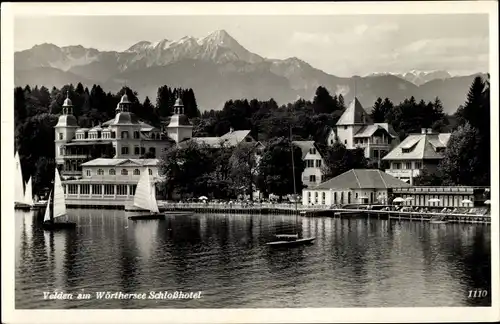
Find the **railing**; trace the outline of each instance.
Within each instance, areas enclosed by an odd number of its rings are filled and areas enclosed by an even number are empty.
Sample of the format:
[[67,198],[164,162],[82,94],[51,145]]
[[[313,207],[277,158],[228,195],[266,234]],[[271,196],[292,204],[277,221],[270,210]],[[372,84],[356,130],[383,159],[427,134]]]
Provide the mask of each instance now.
[[278,209],[293,210],[296,208],[299,210],[309,210],[313,209],[318,210],[325,210],[331,207],[328,205],[313,205],[305,206],[300,203],[297,203],[297,207],[295,207],[295,203],[259,203],[247,204],[238,202],[232,203],[202,203],[204,202],[196,203],[186,203],[174,202],[158,201],[158,205],[161,207],[184,208],[196,208],[219,209],[223,210],[226,209],[261,209],[265,208],[274,209]]

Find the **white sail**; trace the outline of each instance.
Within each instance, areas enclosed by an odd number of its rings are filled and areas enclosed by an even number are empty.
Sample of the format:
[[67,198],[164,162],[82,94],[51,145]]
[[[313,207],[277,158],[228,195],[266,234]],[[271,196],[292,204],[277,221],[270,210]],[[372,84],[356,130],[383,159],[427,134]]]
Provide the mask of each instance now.
[[55,171],[54,186],[54,218],[66,215],[66,205],[65,200],[64,193],[60,176],[58,171],[56,167]]
[[159,212],[156,200],[153,194],[153,190],[149,174],[148,168],[142,175],[138,183],[134,197],[134,206],[153,212]]
[[15,201],[17,203],[24,203],[24,186],[21,166],[20,159],[18,152],[16,152],[15,157],[15,189],[14,187]]
[[44,222],[46,221],[50,221],[50,207],[51,199],[50,192],[49,197],[45,213],[44,218]]
[[[150,183],[150,187],[151,193],[150,191],[151,199],[151,208],[150,210],[155,213],[159,213],[159,210],[158,205],[156,199],[156,194],[155,183],[153,182],[154,183]],[[149,171],[148,169],[148,173],[149,175]]]
[[24,202],[28,205],[32,206],[33,204],[32,185],[32,178],[30,177],[27,184],[26,183],[26,188],[24,196]]

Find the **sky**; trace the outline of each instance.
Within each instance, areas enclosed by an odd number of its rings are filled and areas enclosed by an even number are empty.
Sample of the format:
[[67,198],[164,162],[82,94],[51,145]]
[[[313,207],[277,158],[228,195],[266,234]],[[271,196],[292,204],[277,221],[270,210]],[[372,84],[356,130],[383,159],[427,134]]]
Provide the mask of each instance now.
[[366,15],[321,15],[239,16],[235,15],[213,16],[182,16],[178,15],[162,16],[66,16],[16,17],[14,23],[14,46],[16,51],[28,49],[37,44],[50,43],[60,46],[77,45],[104,50],[123,51],[139,41],[158,41],[162,39],[176,40],[184,36],[203,37],[216,30],[224,29],[248,50],[267,58],[283,59],[290,57],[297,57],[328,73],[340,76],[365,75],[376,72],[388,72],[401,73],[413,70],[445,70],[456,76],[489,71],[489,45],[488,16],[484,14]]

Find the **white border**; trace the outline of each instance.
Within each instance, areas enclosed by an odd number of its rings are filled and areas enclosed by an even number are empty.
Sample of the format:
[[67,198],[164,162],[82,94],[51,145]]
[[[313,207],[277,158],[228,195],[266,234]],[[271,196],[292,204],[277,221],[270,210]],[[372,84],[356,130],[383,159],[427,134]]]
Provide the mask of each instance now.
[[[457,1],[453,2],[412,2],[314,3],[139,3],[2,3],[1,14],[1,91],[1,115],[2,161],[1,165],[2,209],[2,323],[101,323],[108,322],[131,323],[230,323],[266,322],[270,323],[339,322],[451,322],[500,321],[499,286],[499,252],[498,163],[498,109],[499,105],[498,50],[498,3],[494,1]],[[12,210],[13,194],[10,183],[13,167],[13,95],[13,16],[81,15],[272,15],[330,15],[353,14],[406,14],[417,14],[456,13],[490,13],[490,55],[491,91],[492,181],[492,222],[491,226],[492,288],[492,307],[436,308],[333,308],[311,309],[186,309],[164,310],[160,309],[130,310],[14,310],[14,248],[12,230],[14,223]]]

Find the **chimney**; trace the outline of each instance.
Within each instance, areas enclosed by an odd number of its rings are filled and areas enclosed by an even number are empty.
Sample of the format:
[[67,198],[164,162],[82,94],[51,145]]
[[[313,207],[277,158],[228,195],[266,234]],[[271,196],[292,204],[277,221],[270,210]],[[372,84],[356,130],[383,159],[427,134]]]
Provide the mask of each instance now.
[[426,134],[426,128],[421,128],[421,134]]
[[432,128],[427,128],[427,134],[432,134],[433,133]]
[[234,128],[231,126],[229,131],[230,133],[234,132]]

